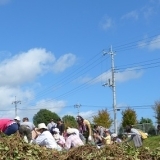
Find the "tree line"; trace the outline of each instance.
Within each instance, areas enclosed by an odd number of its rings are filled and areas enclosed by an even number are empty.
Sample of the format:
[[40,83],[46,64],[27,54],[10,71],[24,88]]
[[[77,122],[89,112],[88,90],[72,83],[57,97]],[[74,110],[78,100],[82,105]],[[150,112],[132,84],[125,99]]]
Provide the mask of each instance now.
[[[129,107],[121,112],[122,116],[121,125],[119,129],[119,132],[123,132],[123,128],[127,126],[128,125],[132,125],[137,128],[147,131],[150,134],[155,134],[156,129],[153,123],[152,119],[148,118],[143,118],[143,117],[139,120],[137,120],[137,114],[135,110],[130,107]],[[42,109],[36,113],[33,118],[33,122],[36,126],[40,123],[44,123],[47,125],[50,121],[52,118],[56,123],[60,118],[63,121],[66,127],[72,127],[77,128],[77,123],[74,117],[70,115],[66,115],[61,118],[60,117],[59,115],[54,112],[52,112],[49,110],[45,109]],[[113,122],[107,109],[101,109],[103,110],[99,110],[97,114],[93,116],[92,117],[93,120],[92,120],[91,124],[94,124],[105,127],[106,128],[110,128]],[[160,101],[156,101],[154,107],[151,108],[154,110],[155,114],[156,123],[159,124],[160,124]]]

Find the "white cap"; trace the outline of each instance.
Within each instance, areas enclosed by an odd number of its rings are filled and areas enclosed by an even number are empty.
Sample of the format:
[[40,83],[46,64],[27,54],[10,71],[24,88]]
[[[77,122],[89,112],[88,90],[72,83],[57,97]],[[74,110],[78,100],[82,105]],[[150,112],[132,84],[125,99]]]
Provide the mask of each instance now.
[[13,119],[16,120],[21,121],[20,117],[18,116],[17,116]]

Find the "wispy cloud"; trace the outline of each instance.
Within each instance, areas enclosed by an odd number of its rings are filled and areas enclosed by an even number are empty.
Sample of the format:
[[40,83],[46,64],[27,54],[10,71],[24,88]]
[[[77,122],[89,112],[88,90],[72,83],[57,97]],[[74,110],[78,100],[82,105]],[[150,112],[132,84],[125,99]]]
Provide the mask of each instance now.
[[85,112],[80,112],[79,115],[80,115],[85,119],[89,119],[87,120],[91,121],[93,120],[93,116],[98,113],[95,111],[90,111],[92,110]]
[[56,113],[60,112],[62,109],[63,108],[65,107],[66,103],[67,102],[60,100],[56,100],[44,99],[39,101],[35,104],[37,105],[31,106],[33,107],[29,109],[36,109],[36,108],[40,109],[44,109],[44,108]]
[[137,45],[142,48],[147,48],[151,50],[155,50],[160,49],[160,35],[158,35],[158,36],[154,38],[149,41],[142,41]]
[[76,60],[76,56],[73,54],[70,53],[66,54],[62,56],[58,59],[56,61],[53,67],[53,69],[55,73],[59,72],[63,72],[65,69],[70,67],[74,64]]
[[136,68],[129,68],[131,69],[127,69],[122,72],[120,72],[116,73],[115,77],[116,75],[116,81],[119,82],[123,82],[128,81],[134,79],[140,78],[142,76],[143,72],[142,70],[138,71],[136,71]]
[[138,20],[139,16],[138,11],[132,11],[122,16],[121,19],[131,19]]
[[114,22],[110,17],[106,16],[101,20],[100,25],[100,26],[103,30],[107,30],[112,27],[113,27],[114,23]]
[[[143,73],[143,71],[136,71],[136,68],[128,68],[130,69],[126,69],[122,72],[119,72],[115,73],[116,82],[123,82],[128,81],[134,79],[136,79],[141,77]],[[110,86],[111,84],[112,75],[111,71],[107,71],[109,72],[105,72],[95,78],[87,77],[81,78],[81,82],[85,83],[88,82],[89,84],[102,83],[109,83],[109,78],[110,80]],[[85,81],[86,80],[88,81]]]
[[148,7],[146,6],[142,8],[141,11],[145,19],[147,19],[152,16],[152,15],[156,13],[156,12],[153,7]]
[[129,19],[138,20],[142,20],[142,18],[147,19],[145,20],[150,20],[148,19],[159,13],[159,11],[160,1],[158,0],[153,0],[155,1],[150,1],[145,4],[144,6],[139,9],[131,11],[127,13],[121,17],[122,20]]

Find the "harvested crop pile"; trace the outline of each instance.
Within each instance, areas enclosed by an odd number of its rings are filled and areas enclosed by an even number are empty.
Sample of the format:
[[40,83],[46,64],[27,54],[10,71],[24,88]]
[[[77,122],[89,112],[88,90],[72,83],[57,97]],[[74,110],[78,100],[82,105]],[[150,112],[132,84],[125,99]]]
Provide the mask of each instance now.
[[159,149],[158,149],[153,152],[150,151],[149,148],[143,148],[139,150],[135,151],[135,150],[132,146],[121,144],[123,145],[114,145],[106,146],[101,149],[97,149],[96,147],[92,145],[88,145],[82,146],[78,148],[72,149],[68,151],[59,152],[55,150],[52,150],[37,146],[38,145],[31,145],[24,142],[18,135],[6,136],[2,134],[0,134],[0,159],[3,160],[160,160],[160,153]]

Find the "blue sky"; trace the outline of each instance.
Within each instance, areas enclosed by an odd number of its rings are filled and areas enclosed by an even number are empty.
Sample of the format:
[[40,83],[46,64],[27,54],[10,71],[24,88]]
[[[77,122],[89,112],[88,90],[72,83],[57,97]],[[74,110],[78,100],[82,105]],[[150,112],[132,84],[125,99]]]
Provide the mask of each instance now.
[[77,116],[77,108],[73,107],[76,103],[81,105],[79,109],[80,113],[84,118],[88,118],[96,114],[98,110],[107,108],[113,118],[112,106],[113,102],[112,91],[110,87],[101,86],[111,78],[111,57],[109,54],[103,55],[103,50],[108,51],[111,45],[115,54],[115,66],[116,72],[115,76],[116,82],[116,99],[117,107],[122,109],[117,114],[119,124],[121,120],[121,111],[125,109],[129,106],[135,110],[139,120],[141,117],[148,118],[152,118],[154,122],[154,113],[152,107],[156,101],[160,99],[159,93],[160,71],[160,0],[140,0],[130,1],[124,0],[120,1],[102,0],[83,0],[79,1],[75,0],[50,0],[46,1],[38,0],[0,0],[0,95],[1,99],[0,104],[0,116],[13,118],[15,115],[15,109],[12,103],[15,99],[22,101],[18,106],[18,114],[22,119],[25,115],[31,118],[43,107],[57,113],[61,117],[67,114]]

